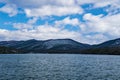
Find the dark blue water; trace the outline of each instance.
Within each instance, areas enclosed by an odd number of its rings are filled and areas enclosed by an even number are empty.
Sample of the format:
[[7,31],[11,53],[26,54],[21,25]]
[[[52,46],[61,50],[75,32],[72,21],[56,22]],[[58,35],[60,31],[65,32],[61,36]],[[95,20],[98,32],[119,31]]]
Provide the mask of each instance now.
[[89,55],[71,54],[1,54],[0,57],[0,80],[120,80],[120,56],[106,55]]

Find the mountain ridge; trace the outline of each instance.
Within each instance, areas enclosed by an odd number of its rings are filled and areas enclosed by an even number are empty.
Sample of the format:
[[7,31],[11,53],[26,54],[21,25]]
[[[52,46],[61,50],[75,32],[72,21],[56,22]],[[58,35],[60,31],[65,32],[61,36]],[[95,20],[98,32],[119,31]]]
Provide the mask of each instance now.
[[104,42],[100,44],[94,45],[87,44],[78,42],[71,39],[57,39],[41,40],[37,40],[33,39],[25,41],[2,41],[0,42],[0,46],[3,46],[13,48],[19,50],[24,53],[80,53],[91,54],[89,53],[93,54],[91,53],[98,54],[102,53],[105,54],[111,54],[115,53],[120,54],[120,38],[112,40],[111,40]]

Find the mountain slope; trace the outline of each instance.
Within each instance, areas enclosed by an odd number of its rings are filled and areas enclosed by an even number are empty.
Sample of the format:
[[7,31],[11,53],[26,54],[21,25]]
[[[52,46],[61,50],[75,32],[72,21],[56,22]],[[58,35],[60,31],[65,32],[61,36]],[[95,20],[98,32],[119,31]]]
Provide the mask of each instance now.
[[0,47],[0,54],[6,54],[15,53],[19,53],[19,50],[7,47],[1,46]]
[[111,40],[110,40],[100,44],[96,45],[96,47],[120,47],[120,38],[117,39]]
[[32,53],[30,52],[35,53],[78,53],[93,54],[120,54],[120,38],[119,38],[117,39],[116,39],[108,41],[105,42],[97,45],[92,45],[80,43],[75,41],[71,39],[52,39],[43,41],[39,40],[33,40],[35,39],[24,41],[2,41],[0,42],[0,46],[2,46],[9,47],[13,49],[16,48],[16,50],[19,50],[23,52],[21,53]]
[[35,53],[44,52],[80,52],[81,49],[84,49],[89,47],[91,46],[87,44],[83,44],[70,39],[52,39],[50,40],[41,41],[35,40],[19,41],[4,41],[0,42],[0,45],[3,46],[12,47],[13,48],[20,49],[26,52],[37,52]]
[[117,39],[111,40],[110,40],[103,43],[97,45],[93,45],[90,49],[83,50],[82,53],[86,53],[99,54],[111,54],[118,55],[119,54],[120,56],[120,38]]

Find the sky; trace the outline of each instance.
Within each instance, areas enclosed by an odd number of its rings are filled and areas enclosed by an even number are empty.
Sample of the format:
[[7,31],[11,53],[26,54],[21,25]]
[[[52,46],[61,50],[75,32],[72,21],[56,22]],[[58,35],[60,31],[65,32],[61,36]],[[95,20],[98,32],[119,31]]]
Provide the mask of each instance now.
[[118,0],[0,0],[0,41],[19,40],[24,40],[35,39],[39,40],[56,39],[62,39],[69,38],[78,41],[82,43],[95,44],[101,43],[105,41],[113,39],[120,38],[120,1]]

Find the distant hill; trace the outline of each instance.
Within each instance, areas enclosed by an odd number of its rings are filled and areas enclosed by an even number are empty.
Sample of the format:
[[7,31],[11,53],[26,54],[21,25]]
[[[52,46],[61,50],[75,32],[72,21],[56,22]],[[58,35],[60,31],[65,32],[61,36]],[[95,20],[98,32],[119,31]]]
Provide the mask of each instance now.
[[14,53],[19,53],[19,50],[7,47],[1,46],[0,47],[0,54],[4,54],[9,53],[7,54]]
[[[5,47],[0,49],[3,51],[5,50],[4,48],[7,48],[7,50],[11,50],[13,51],[15,50],[17,53],[16,49],[17,50],[21,51],[21,53],[77,53],[92,54],[120,54],[120,38],[118,39],[107,41],[103,43],[96,45],[92,45],[81,43],[78,42],[71,39],[53,39],[41,41],[42,40],[33,40],[35,39],[24,41],[2,41],[0,42],[0,46],[5,46]],[[14,50],[12,50],[13,48]],[[1,54],[1,50],[0,52]]]
[[120,47],[120,38],[112,40],[110,40],[100,44],[96,45],[96,47],[100,47],[98,48],[103,47]]
[[42,41],[34,40],[20,41],[4,41],[0,42],[0,45],[3,46],[10,47],[22,50],[25,52],[33,52],[38,53],[43,52],[47,53],[48,51],[48,53],[52,52],[50,53],[55,52],[64,52],[62,53],[67,52],[72,52],[70,53],[75,52],[80,52],[80,50],[85,49],[90,47],[90,45],[77,42],[73,40],[69,39],[53,39],[49,40]]
[[83,50],[82,53],[87,53],[100,54],[111,54],[112,56],[112,54],[116,55],[120,54],[120,38],[117,39],[111,40],[110,40],[100,44],[96,45],[91,45],[93,46],[89,49]]

